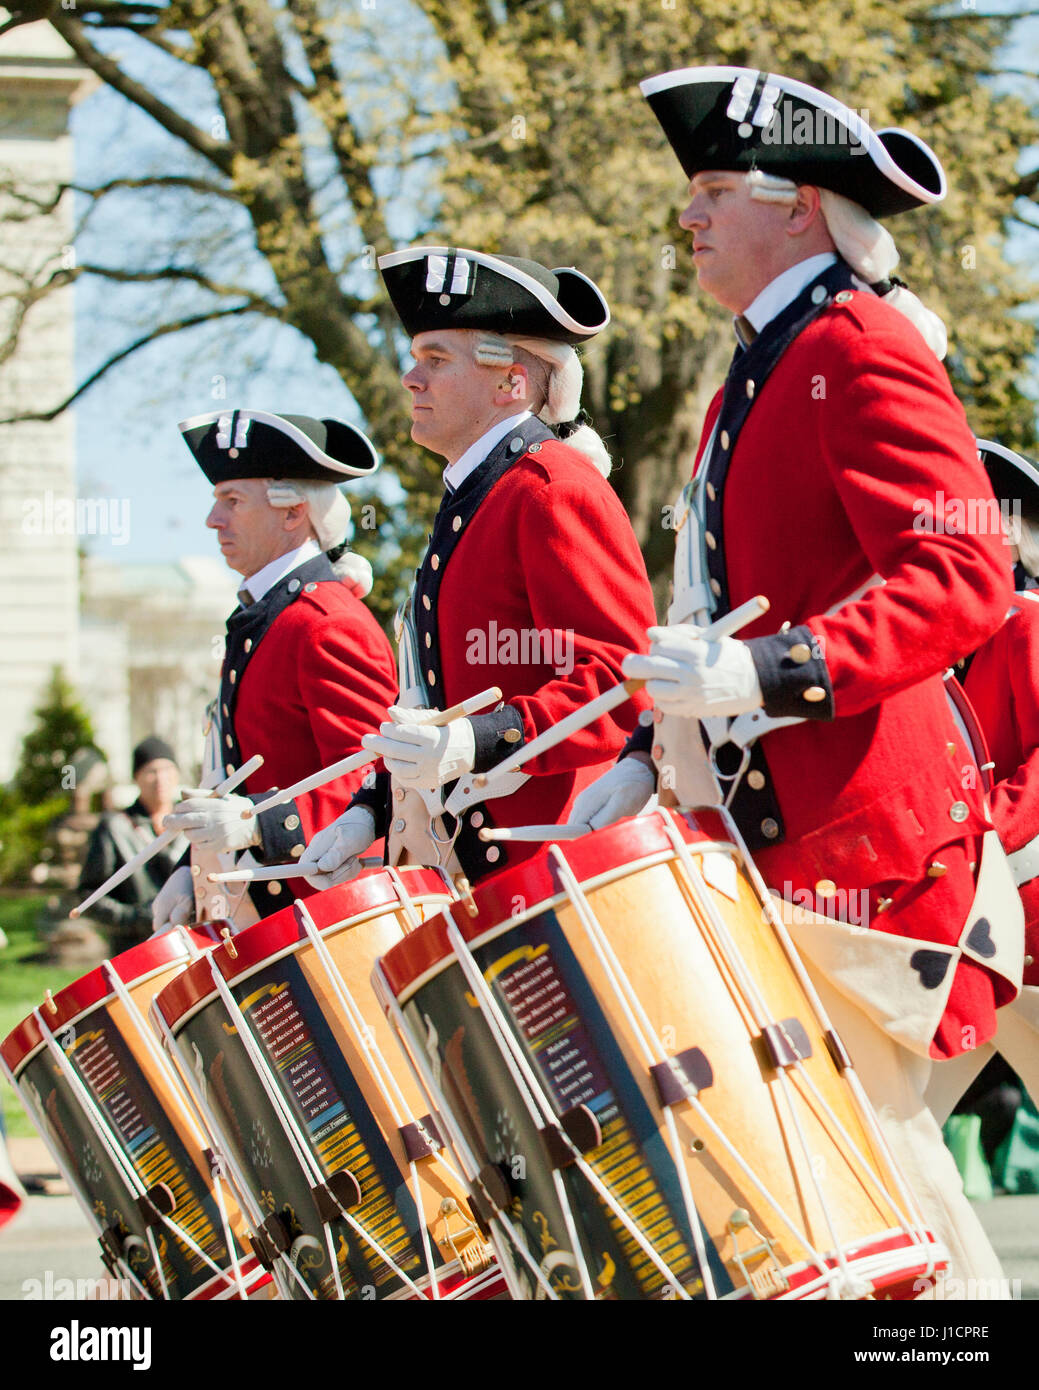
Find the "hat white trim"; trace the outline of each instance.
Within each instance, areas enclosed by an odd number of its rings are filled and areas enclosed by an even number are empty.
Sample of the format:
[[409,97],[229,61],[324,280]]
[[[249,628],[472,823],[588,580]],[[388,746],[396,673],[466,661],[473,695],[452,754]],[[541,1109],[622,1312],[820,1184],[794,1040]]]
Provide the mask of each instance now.
[[1018,470],[1034,487],[1039,493],[1039,471],[1023,457],[1007,447],[997,442],[976,438],[976,445],[980,456],[983,452],[994,454]]
[[[354,430],[367,447],[372,459],[373,467],[369,469],[358,469],[342,463],[323,452],[312,439],[285,417],[270,412],[254,410],[238,410],[239,417],[274,427],[295,443],[310,457],[327,469],[348,476],[368,476],[380,468],[380,458],[372,442],[360,428],[343,421],[338,421]],[[216,423],[230,413],[226,409],[211,413],[188,418],[178,423],[178,429],[182,434],[191,429]]]
[[[940,202],[947,194],[947,180],[940,162],[926,142],[911,132],[899,127],[888,127],[876,132],[859,116],[844,104],[821,90],[782,75],[764,71],[766,81],[778,83],[783,92],[807,101],[825,111],[841,122],[856,139],[866,145],[867,153],[876,167],[890,182],[928,204]],[[751,71],[756,79],[760,70],[720,66],[678,69],[643,80],[639,87],[645,97],[676,87],[708,82],[734,82]],[[884,134],[896,134],[908,139],[930,157],[938,174],[940,187],[937,195],[920,185],[901,169],[887,150],[879,137]]]
[[380,270],[424,258],[430,255],[446,255],[450,252],[474,262],[484,265],[516,283],[533,295],[559,324],[575,333],[588,334],[600,332],[610,323],[610,309],[596,284],[572,266],[556,269],[550,272],[557,275],[562,268],[566,273],[576,275],[590,285],[602,299],[606,311],[605,318],[597,325],[583,325],[566,313],[545,287],[532,277],[508,263],[490,254],[459,247],[422,246],[379,256],[378,263]]

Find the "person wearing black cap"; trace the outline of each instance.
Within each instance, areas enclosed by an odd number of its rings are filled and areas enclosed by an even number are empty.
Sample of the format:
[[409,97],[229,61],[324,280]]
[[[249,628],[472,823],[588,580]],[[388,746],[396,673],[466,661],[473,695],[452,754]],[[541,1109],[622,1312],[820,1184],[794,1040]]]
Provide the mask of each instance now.
[[[153,841],[162,828],[164,818],[173,808],[180,776],[173,748],[158,736],[148,736],[133,751],[133,776],[138,788],[138,798],[124,810],[103,813],[89,840],[79,882],[79,895],[84,898]],[[105,926],[109,954],[115,955],[147,938],[151,933],[153,899],[173,872],[187,845],[182,836],[148,860],[136,872],[90,908],[90,917]]]
[[245,783],[245,795],[193,797],[179,803],[165,825],[186,835],[192,846],[192,867],[177,870],[156,902],[154,926],[159,931],[188,917],[230,917],[239,928],[284,906],[281,882],[255,882],[231,897],[207,881],[209,871],[233,865],[226,857],[246,850],[248,862],[276,863],[298,858],[308,837],[335,817],[362,780],[363,772],[339,778],[259,816],[244,814],[273,787],[285,787],[358,750],[362,736],[377,727],[397,692],[392,653],[384,634],[361,599],[371,588],[371,566],[345,548],[350,509],[338,486],[345,478],[370,475],[379,467],[376,452],[362,431],[341,421],[249,410],[227,410],[181,422],[182,437],[214,489],[214,503],[205,524],[215,530],[227,565],[243,576],[239,606],[229,618],[219,697],[211,708],[202,786],[212,786],[259,752],[265,763]]
[[[625,661],[624,675],[647,679],[658,722],[631,740],[626,758],[576,805],[572,819],[596,826],[643,803],[655,787],[654,766],[669,769],[682,804],[726,801],[782,911],[931,1224],[951,1250],[957,1275],[999,1279],[999,1266],[922,1098],[934,1060],[958,1056],[993,1034],[997,1010],[1020,989],[1023,926],[1012,878],[978,789],[960,786],[966,753],[946,702],[941,672],[992,635],[1011,597],[1001,536],[955,533],[936,523],[937,498],[991,499],[970,431],[939,360],[946,347],[943,324],[890,276],[899,255],[878,219],[940,201],[947,186],[933,151],[906,130],[873,130],[844,104],[800,82],[757,70],[717,67],[668,72],[641,85],[689,180],[689,203],[682,215],[701,288],[734,315],[737,344],[726,382],[708,410],[692,481],[684,492],[668,626],[652,630],[650,655]],[[704,641],[702,627],[760,593],[772,609],[738,637]]]
[[998,502],[1006,535],[1008,563],[1012,564],[1018,588],[1001,627],[977,652],[957,665],[967,696],[981,726],[991,761],[992,785],[989,796],[992,819],[1006,851],[1025,911],[1024,969],[1020,996],[997,1013],[997,1030],[990,1041],[935,1071],[927,1092],[927,1101],[941,1124],[984,1065],[998,1050],[1014,1068],[1034,1100],[1039,1105],[1039,589],[1034,587],[1039,573],[1039,469],[1027,459],[1000,443],[978,439],[978,449]]
[[[422,246],[380,257],[383,279],[410,341],[415,365],[402,378],[412,400],[412,439],[446,460],[444,498],[398,630],[401,697],[378,734],[363,741],[393,777],[360,793],[344,817],[310,843],[301,864],[314,869],[314,885],[356,874],[359,854],[379,833],[387,833],[390,862],[427,862],[476,879],[536,852],[537,844],[489,844],[478,838],[480,828],[557,823],[580,788],[618,751],[637,716],[641,696],[504,780],[493,798],[483,801],[472,779],[618,681],[622,655],[641,646],[654,606],[643,560],[624,510],[606,479],[611,464],[602,440],[580,416],[582,370],[574,345],[588,341],[609,322],[609,308],[596,286],[575,268],[548,269],[533,261],[444,246]],[[436,728],[422,725],[421,709],[446,709],[493,685],[504,691],[502,707]],[[461,816],[461,803],[477,808]]]

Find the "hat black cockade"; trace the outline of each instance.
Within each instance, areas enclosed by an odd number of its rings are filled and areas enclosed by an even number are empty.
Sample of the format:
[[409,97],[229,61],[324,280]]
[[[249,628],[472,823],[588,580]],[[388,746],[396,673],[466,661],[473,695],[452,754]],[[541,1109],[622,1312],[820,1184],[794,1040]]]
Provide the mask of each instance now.
[[419,246],[379,257],[379,268],[396,311],[408,335],[441,329],[485,329],[493,332],[554,340],[572,344],[586,341],[608,325],[611,311],[595,283],[571,266],[549,270],[535,261],[443,246]]
[[640,86],[689,179],[707,170],[746,172],[756,169],[801,183],[827,188],[861,205],[874,217],[882,218],[943,199],[947,188],[944,172],[934,152],[913,133],[899,128],[871,129],[864,117],[822,91],[781,75],[737,67],[712,66],[675,70],[643,81]]
[[340,483],[347,477],[372,475],[379,467],[379,455],[363,431],[344,421],[248,410],[225,410],[180,421],[179,428],[185,441],[208,480],[213,484],[247,478],[275,478],[319,482]]
[[1030,460],[1001,444],[978,438],[976,442],[980,458],[988,474],[995,498],[1012,504],[1019,501],[1021,514],[1039,521],[1039,468]]

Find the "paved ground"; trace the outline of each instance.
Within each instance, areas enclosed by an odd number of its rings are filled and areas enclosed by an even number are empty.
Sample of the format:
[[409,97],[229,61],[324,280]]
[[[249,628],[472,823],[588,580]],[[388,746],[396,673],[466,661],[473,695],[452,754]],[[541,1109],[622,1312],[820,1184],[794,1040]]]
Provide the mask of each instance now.
[[[45,1178],[50,1194],[29,1196],[20,1214],[0,1232],[0,1300],[19,1300],[36,1292],[35,1280],[44,1296],[48,1287],[52,1297],[73,1297],[72,1285],[58,1285],[59,1280],[98,1280],[105,1275],[97,1255],[97,1245],[79,1205],[54,1173],[54,1166],[41,1141],[34,1139],[12,1139],[9,1145],[14,1168],[22,1175],[30,1174]],[[999,1197],[978,1205],[979,1215],[1003,1263],[1014,1297],[1039,1301],[1039,1196]]]

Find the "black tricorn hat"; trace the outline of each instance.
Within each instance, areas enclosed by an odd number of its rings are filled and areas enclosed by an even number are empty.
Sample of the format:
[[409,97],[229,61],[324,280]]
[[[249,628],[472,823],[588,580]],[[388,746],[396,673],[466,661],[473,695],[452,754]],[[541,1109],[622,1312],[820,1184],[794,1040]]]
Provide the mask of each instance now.
[[247,478],[270,478],[339,483],[346,477],[372,475],[381,463],[373,445],[361,430],[344,421],[248,410],[229,409],[184,420],[178,426],[187,445],[211,484]]
[[980,458],[987,472],[996,499],[1010,503],[1019,502],[1021,514],[1039,520],[1039,469],[1030,460],[1001,444],[978,438],[976,442]]
[[560,341],[572,344],[588,340],[608,325],[611,311],[595,283],[571,266],[550,270],[534,261],[442,246],[422,246],[381,256],[377,262],[396,312],[409,336],[436,329],[477,329]]
[[914,134],[896,127],[873,131],[862,116],[822,91],[792,79],[752,69],[724,66],[675,70],[643,81],[640,86],[689,179],[706,170],[745,172],[756,169],[797,182],[827,188],[861,205],[874,217],[882,218],[943,199],[947,188],[944,172],[934,152]]

